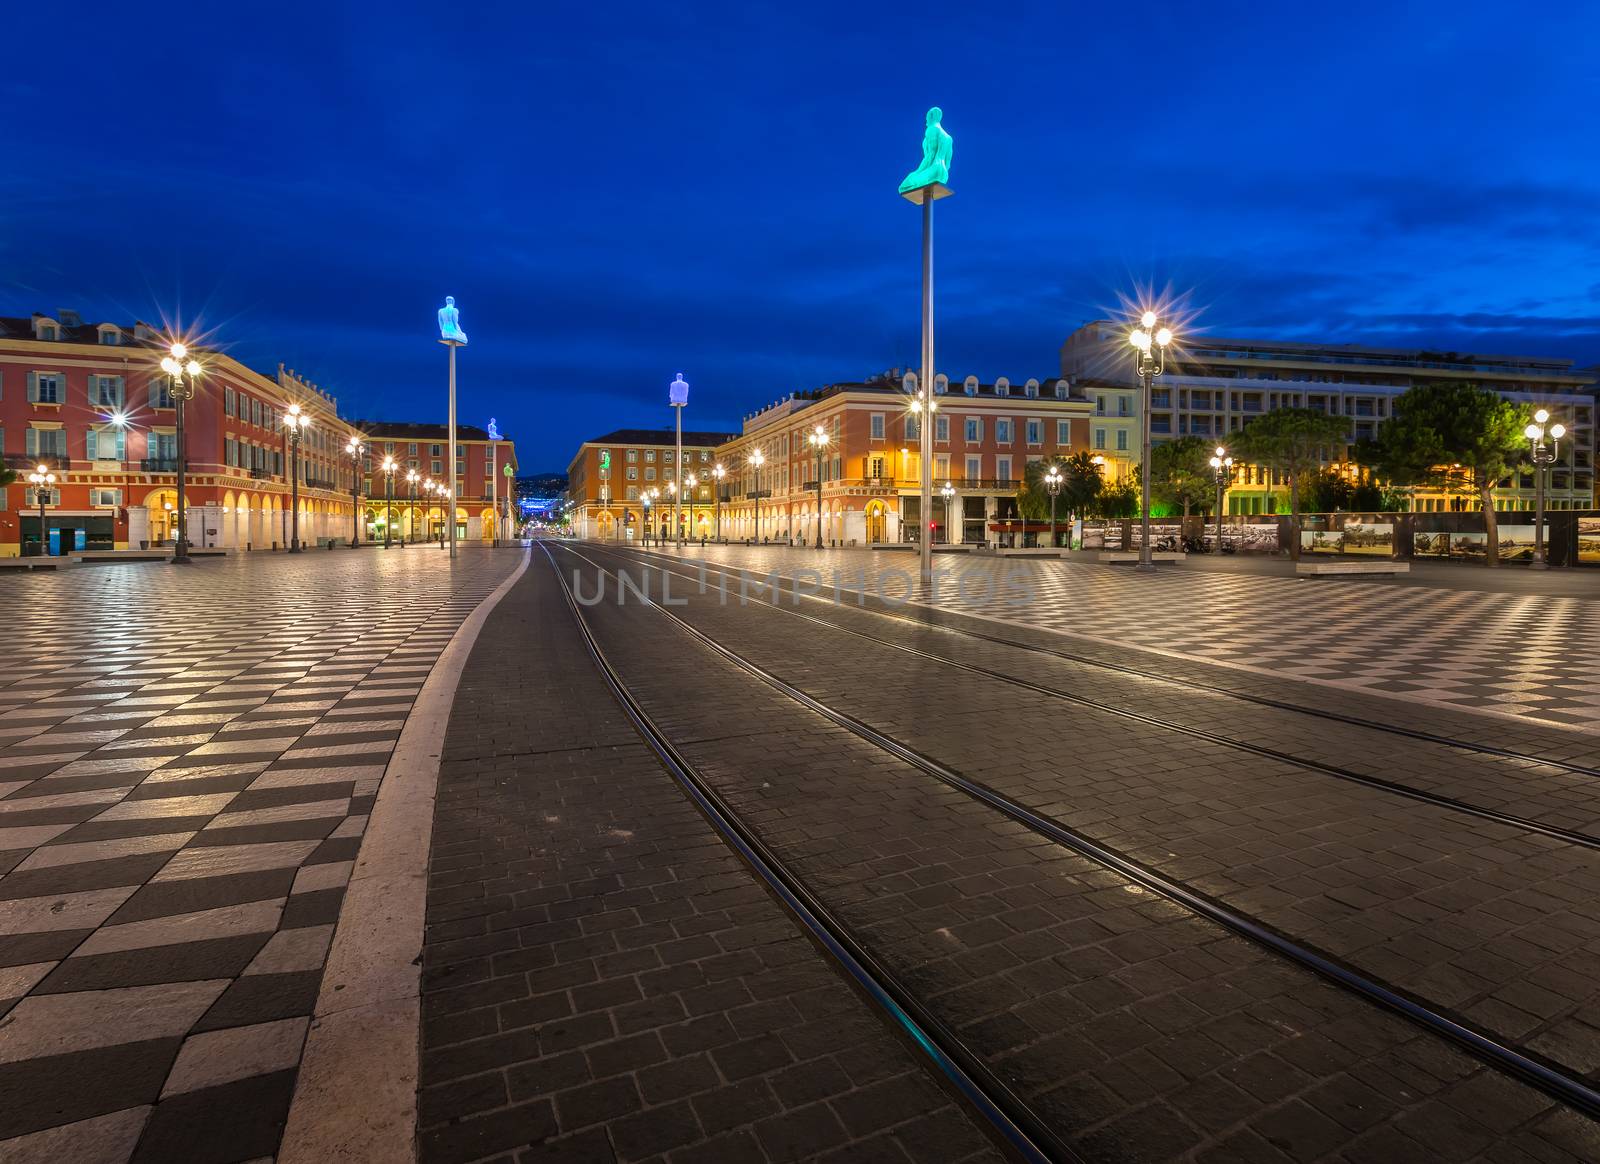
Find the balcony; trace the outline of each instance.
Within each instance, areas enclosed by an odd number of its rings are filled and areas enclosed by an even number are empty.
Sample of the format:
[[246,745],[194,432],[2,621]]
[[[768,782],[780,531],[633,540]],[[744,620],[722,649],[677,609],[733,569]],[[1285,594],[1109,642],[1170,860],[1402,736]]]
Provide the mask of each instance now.
[[142,472],[161,473],[176,473],[178,462],[176,457],[148,457],[141,460],[140,464]]
[[27,471],[42,465],[51,470],[65,471],[70,468],[70,460],[67,456],[48,453],[28,454],[14,466],[18,470],[20,475],[25,476]]
[[337,484],[333,481],[328,479],[311,477],[307,477],[303,479],[303,483],[306,487],[331,490],[338,488]]
[[262,480],[271,478],[273,474],[272,470],[264,467],[258,467],[249,469],[249,474],[252,479]]

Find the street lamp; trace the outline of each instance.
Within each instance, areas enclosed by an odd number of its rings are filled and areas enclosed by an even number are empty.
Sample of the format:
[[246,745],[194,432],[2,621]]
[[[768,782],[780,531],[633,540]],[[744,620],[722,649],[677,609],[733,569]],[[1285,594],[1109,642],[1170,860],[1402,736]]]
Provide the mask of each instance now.
[[189,357],[186,345],[181,342],[173,342],[169,348],[169,354],[162,359],[160,367],[171,377],[170,393],[175,403],[176,429],[176,482],[177,504],[176,515],[177,527],[174,556],[171,560],[174,564],[189,564],[186,533],[186,473],[185,402],[194,396],[202,369],[197,361]]
[[807,437],[808,442],[813,448],[816,459],[816,529],[815,548],[819,549],[823,548],[821,533],[822,483],[823,454],[830,441],[830,436],[819,422]]
[[712,470],[715,481],[714,487],[715,515],[715,535],[717,540],[721,542],[720,525],[720,510],[722,482],[726,474],[726,469],[721,463],[717,463]]
[[1151,422],[1153,379],[1163,374],[1165,352],[1173,337],[1170,329],[1158,326],[1159,320],[1155,311],[1147,310],[1142,314],[1139,327],[1130,332],[1129,341],[1136,351],[1136,368],[1144,389],[1141,428],[1142,484],[1141,547],[1138,570],[1153,571],[1150,530],[1151,486]]
[[691,541],[694,535],[694,515],[693,511],[694,503],[694,490],[700,482],[696,474],[690,473],[684,478],[685,488],[685,498],[688,510],[688,531]]
[[[406,525],[411,527],[409,532],[414,532],[417,485],[419,475],[416,469],[408,470],[407,477],[409,485],[409,501]],[[407,544],[407,529],[402,529],[402,548]]]
[[391,542],[393,518],[393,475],[398,466],[392,456],[386,456],[381,467],[386,477],[386,503],[384,549],[390,548]]
[[[1559,455],[1559,441],[1565,434],[1565,428],[1560,422],[1546,427],[1550,418],[1547,410],[1541,408],[1534,413],[1534,422],[1526,426],[1524,432],[1531,444],[1531,454],[1535,469],[1536,502],[1535,543],[1531,565],[1533,569],[1548,569],[1544,539],[1545,482],[1548,471]],[[1544,440],[1548,434],[1551,443],[1547,445]]]
[[1057,542],[1057,500],[1063,484],[1063,478],[1057,466],[1053,463],[1045,474],[1044,480],[1046,488],[1051,500],[1051,549],[1056,548]]
[[55,484],[56,478],[47,465],[42,463],[26,478],[35,488],[35,495],[39,508],[40,556],[48,556],[48,546],[45,523],[46,489]]
[[1220,555],[1223,546],[1222,527],[1224,496],[1225,490],[1231,480],[1234,461],[1225,448],[1219,444],[1209,462],[1214,471],[1217,495],[1216,508],[1216,550]]
[[352,436],[344,447],[352,462],[352,536],[350,544],[353,549],[359,546],[359,534],[360,512],[359,489],[361,477],[361,461],[365,451],[365,446],[359,438]]
[[641,496],[643,511],[643,528],[641,532],[641,541],[642,545],[648,545],[650,541],[652,495],[654,491],[648,488]]
[[298,403],[290,405],[283,419],[290,446],[291,478],[291,537],[289,552],[298,554],[302,549],[298,533],[298,453],[302,432],[310,423],[310,417],[302,411]]
[[947,543],[951,543],[955,540],[952,535],[956,528],[955,519],[952,515],[956,491],[952,482],[948,481],[941,488],[940,492],[944,500],[947,532]]
[[761,498],[760,479],[760,470],[766,461],[763,451],[757,447],[749,456],[749,463],[753,466],[755,486],[754,492],[755,508],[755,541],[758,546],[761,542],[760,515],[760,502]]

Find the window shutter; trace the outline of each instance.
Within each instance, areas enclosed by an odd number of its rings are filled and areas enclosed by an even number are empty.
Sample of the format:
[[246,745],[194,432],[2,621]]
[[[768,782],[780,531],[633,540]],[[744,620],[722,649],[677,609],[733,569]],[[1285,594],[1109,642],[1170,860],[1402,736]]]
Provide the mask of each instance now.
[[126,459],[125,449],[126,435],[122,430],[118,430],[115,436],[115,442],[116,460],[121,461]]
[[31,402],[37,402],[38,398],[38,394],[37,373],[30,371],[27,374],[27,399]]
[[121,376],[109,378],[112,385],[112,397],[114,405],[120,408],[125,405],[125,378]]
[[38,455],[38,430],[30,427],[26,430],[25,439],[25,452],[30,457]]
[[86,431],[86,458],[90,460],[98,460],[98,433],[96,429],[91,428]]
[[149,384],[149,406],[153,409],[158,407],[160,403],[160,393],[158,381],[156,379],[152,379]]

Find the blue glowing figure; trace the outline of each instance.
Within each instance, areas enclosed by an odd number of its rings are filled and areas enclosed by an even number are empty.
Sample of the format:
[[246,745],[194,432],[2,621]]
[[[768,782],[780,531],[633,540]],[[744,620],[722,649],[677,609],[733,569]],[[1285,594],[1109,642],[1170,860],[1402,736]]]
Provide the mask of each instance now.
[[680,371],[676,378],[669,386],[669,400],[671,406],[686,406],[689,390],[689,385],[684,379]]
[[488,436],[490,440],[500,440],[501,436],[497,427],[497,423],[495,418],[490,418],[487,427]]
[[465,345],[469,342],[466,335],[461,329],[459,323],[459,313],[453,296],[447,296],[446,305],[438,310],[438,320],[442,342]]
[[923,142],[923,158],[920,167],[908,175],[900,185],[899,192],[903,193],[937,183],[942,184],[947,183],[954,139],[941,127],[942,111],[939,107],[933,107],[926,113],[926,130]]

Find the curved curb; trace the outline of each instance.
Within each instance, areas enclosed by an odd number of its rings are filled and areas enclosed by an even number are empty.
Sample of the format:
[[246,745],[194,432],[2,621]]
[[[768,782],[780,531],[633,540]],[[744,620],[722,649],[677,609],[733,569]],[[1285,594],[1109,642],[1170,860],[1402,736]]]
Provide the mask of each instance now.
[[414,703],[387,766],[341,908],[277,1158],[279,1164],[394,1164],[415,1159],[420,1016],[420,980],[426,904],[427,864],[442,751],[459,678],[487,617],[529,568],[532,546],[525,548],[521,563],[460,625],[434,665]]

